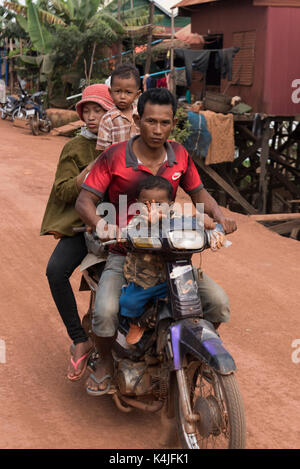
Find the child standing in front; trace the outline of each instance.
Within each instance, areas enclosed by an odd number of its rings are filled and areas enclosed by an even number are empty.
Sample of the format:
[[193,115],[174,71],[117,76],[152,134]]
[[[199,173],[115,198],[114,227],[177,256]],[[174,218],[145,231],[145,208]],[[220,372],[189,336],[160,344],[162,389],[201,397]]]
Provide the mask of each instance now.
[[131,64],[122,64],[113,71],[111,78],[111,83],[110,94],[115,105],[102,119],[99,126],[96,150],[103,150],[115,143],[119,143],[125,141],[138,134],[139,132],[133,120],[133,115],[136,111],[136,107],[134,103],[140,94],[140,78],[139,71]]

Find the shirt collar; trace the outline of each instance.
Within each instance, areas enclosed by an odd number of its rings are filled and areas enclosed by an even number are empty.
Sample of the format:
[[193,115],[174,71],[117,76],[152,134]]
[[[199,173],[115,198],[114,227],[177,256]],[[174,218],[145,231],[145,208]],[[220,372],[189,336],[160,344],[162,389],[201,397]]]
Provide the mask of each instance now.
[[[140,136],[138,135],[137,135],[128,140],[126,147],[125,154],[125,159],[126,167],[133,167],[133,169],[137,170],[138,168],[138,160],[136,156],[133,151],[133,148],[132,148],[134,140],[138,138]],[[168,166],[172,166],[177,163],[176,156],[172,146],[169,141],[166,141],[164,145],[166,150],[167,156]]]
[[[132,121],[126,116],[115,106],[110,111],[111,120],[112,120],[120,116],[130,122]],[[136,106],[133,105],[133,115],[137,113]]]

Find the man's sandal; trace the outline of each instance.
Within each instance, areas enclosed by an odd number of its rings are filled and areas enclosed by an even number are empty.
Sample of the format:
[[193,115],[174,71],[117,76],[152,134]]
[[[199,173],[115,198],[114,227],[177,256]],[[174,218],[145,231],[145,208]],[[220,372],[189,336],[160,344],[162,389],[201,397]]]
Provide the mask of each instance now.
[[91,354],[93,350],[93,346],[89,351],[80,357],[76,362],[74,361],[72,355],[71,358],[71,363],[75,371],[77,371],[78,366],[83,360],[84,362],[83,367],[80,373],[76,375],[71,375],[71,372],[68,373],[67,378],[71,381],[77,381],[81,379],[84,374],[86,370],[88,359]]
[[90,389],[87,385],[86,390],[89,395],[95,396],[98,396],[103,395],[109,393],[111,386],[112,376],[109,374],[106,375],[99,379],[93,373],[88,377],[98,385],[102,383],[107,379],[109,380],[109,381],[105,389],[96,391],[91,389]]

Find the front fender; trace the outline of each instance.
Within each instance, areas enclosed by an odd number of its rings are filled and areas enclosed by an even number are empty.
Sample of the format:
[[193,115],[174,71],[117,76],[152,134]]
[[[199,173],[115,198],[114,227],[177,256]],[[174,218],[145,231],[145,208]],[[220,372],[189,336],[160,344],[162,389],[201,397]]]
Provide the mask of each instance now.
[[214,370],[222,374],[229,374],[236,370],[236,366],[232,357],[224,347],[221,340],[210,323],[202,319],[188,318],[179,321],[171,326],[169,328],[173,359],[174,370],[180,370],[183,366],[183,361],[186,354],[190,354],[195,357],[211,366]]

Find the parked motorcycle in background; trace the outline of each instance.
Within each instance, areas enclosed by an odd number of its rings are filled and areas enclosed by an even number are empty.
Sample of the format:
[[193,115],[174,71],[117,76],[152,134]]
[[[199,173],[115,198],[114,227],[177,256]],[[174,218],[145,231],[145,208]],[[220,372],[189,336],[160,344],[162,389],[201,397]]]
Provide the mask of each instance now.
[[34,135],[39,135],[40,131],[45,132],[50,132],[51,128],[52,128],[52,124],[44,109],[43,105],[44,99],[47,94],[45,91],[41,91],[34,93],[31,97],[30,101],[26,104],[26,116],[29,120],[31,130]]
[[21,92],[18,99],[13,96],[6,96],[5,91],[5,83],[3,83],[2,88],[0,83],[0,100],[2,105],[1,108],[1,118],[4,119],[10,117],[12,121],[16,118],[29,120],[30,127],[33,135],[39,135],[40,131],[45,132],[51,132],[52,124],[46,113],[46,112],[43,106],[44,99],[47,94],[45,91],[38,91],[32,95],[28,94],[24,88],[20,79],[18,79],[19,86]]
[[18,99],[13,96],[8,95],[5,103],[1,109],[1,117],[4,121],[7,117],[10,117],[13,122],[15,118],[26,118],[26,111],[25,107],[28,102],[30,99],[29,95],[25,92],[21,92]]

